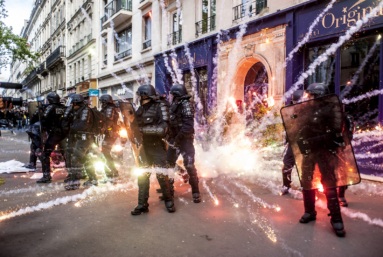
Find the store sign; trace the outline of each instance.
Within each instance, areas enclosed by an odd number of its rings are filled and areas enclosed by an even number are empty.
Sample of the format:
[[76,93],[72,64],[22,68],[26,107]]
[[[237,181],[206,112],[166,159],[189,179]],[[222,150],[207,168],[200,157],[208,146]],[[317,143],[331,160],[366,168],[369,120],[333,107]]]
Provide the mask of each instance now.
[[[349,0],[337,3],[322,17],[320,21],[313,29],[311,38],[319,37],[346,31],[360,20],[363,19],[366,15],[372,11],[372,9],[378,5],[380,1],[372,0]],[[303,13],[298,16],[298,40],[302,39],[308,31],[310,25],[318,15],[322,12],[325,7]],[[380,6],[380,10],[376,13],[375,17],[369,20],[370,21],[363,26],[367,27],[378,24],[383,23],[383,8]]]
[[[190,50],[190,58],[192,59],[193,63],[193,67],[197,67],[206,66],[207,64],[208,48],[207,44],[202,44],[195,47],[191,47]],[[182,69],[188,69],[190,68],[189,63],[189,58],[186,53],[187,52],[183,49],[177,53],[177,58],[176,60],[179,68]],[[172,67],[174,68],[175,64],[173,58],[169,56],[168,58],[171,66]]]
[[89,97],[99,97],[99,90],[97,89],[89,89]]

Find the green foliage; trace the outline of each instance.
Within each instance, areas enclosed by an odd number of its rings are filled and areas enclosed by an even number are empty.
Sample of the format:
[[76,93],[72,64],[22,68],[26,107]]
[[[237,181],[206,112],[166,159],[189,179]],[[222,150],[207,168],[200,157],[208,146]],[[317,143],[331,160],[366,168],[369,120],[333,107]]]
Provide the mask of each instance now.
[[7,27],[1,19],[7,18],[7,11],[4,4],[5,0],[0,0],[0,69],[11,63],[13,61],[18,60],[23,62],[27,62],[31,61],[36,62],[40,56],[40,54],[31,51],[26,39],[17,35],[13,34],[12,27]]

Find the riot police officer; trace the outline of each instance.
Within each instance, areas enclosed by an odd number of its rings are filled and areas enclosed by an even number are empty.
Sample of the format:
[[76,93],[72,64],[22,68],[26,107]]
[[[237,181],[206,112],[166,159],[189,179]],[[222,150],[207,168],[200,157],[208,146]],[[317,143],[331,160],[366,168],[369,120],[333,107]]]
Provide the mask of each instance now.
[[36,163],[38,154],[41,153],[42,149],[43,149],[41,137],[42,134],[40,130],[40,122],[36,122],[36,123],[30,125],[26,131],[26,132],[31,140],[30,151],[30,159],[29,164],[25,166],[26,168],[31,169],[36,169]]
[[[141,85],[136,92],[137,101],[140,105],[135,114],[139,128],[142,134],[143,140],[143,145],[149,166],[160,168],[166,168],[166,148],[164,140],[168,131],[169,113],[167,106],[158,100],[156,96],[156,91],[152,85]],[[149,203],[148,203],[150,183],[149,178],[151,174],[149,172],[138,176],[138,185],[139,189],[138,196],[138,204],[131,213],[133,215],[138,215],[144,212],[148,212]],[[174,199],[170,192],[169,178],[167,174],[157,173],[157,179],[161,187],[166,208],[167,208],[168,212],[175,212]]]
[[[78,94],[72,95],[73,109],[73,123],[70,127],[70,133],[75,139],[76,143],[71,162],[72,167],[69,172],[70,174],[69,182],[65,187],[66,190],[73,190],[78,189],[80,185],[79,181],[84,162],[86,161],[86,155],[94,140],[94,136],[92,132],[93,120],[92,110],[84,103],[84,97]],[[90,183],[97,184],[94,169],[87,169],[88,174]]]
[[56,145],[60,143],[64,140],[65,136],[61,126],[61,119],[65,111],[65,106],[60,103],[60,99],[59,95],[54,92],[52,92],[47,95],[48,105],[45,110],[41,121],[43,126],[48,133],[48,137],[45,143],[43,152],[42,161],[43,177],[36,183],[51,183],[50,166],[50,156]]
[[[292,170],[295,164],[295,160],[291,146],[288,142],[288,138],[286,137],[287,146],[286,147],[283,158],[283,166],[282,170],[283,184],[280,194],[280,195],[284,195],[288,194],[291,187],[292,179],[291,181],[291,176]],[[303,95],[303,90],[298,90],[293,93],[292,98],[290,102],[290,104],[295,104],[299,102]]]
[[70,126],[73,124],[74,112],[72,100],[72,96],[76,94],[71,92],[68,96],[67,102],[66,106],[67,106],[63,116],[61,125],[64,133],[68,139],[67,143],[67,147],[65,153],[66,161],[65,165],[68,172],[68,176],[64,181],[66,184],[69,180],[69,172],[72,167],[71,161],[75,147],[76,143],[76,139],[70,133]]
[[194,138],[194,109],[192,104],[190,101],[191,96],[189,95],[184,85],[178,84],[172,87],[170,91],[170,95],[172,99],[170,110],[170,135],[169,144],[174,145],[174,147],[169,147],[167,154],[167,166],[170,168],[174,168],[179,155],[182,154],[184,162],[184,165],[189,175],[189,183],[192,189],[192,195],[195,203],[199,203],[201,199],[199,188],[199,180],[196,168],[194,164],[195,160],[195,149],[193,144]]
[[118,172],[115,166],[114,160],[111,155],[111,151],[116,140],[118,136],[118,126],[117,124],[119,117],[116,105],[113,102],[113,98],[109,95],[102,95],[99,100],[102,107],[101,112],[105,117],[105,131],[104,133],[105,137],[102,143],[102,153],[105,159],[107,167],[106,168],[106,173],[107,179],[102,182],[106,182],[111,179],[118,177]]
[[[330,161],[334,150],[325,148],[322,150],[318,150],[309,154],[311,158],[303,158],[302,163],[302,178],[304,180],[306,176],[308,181],[312,180],[313,173],[316,165],[318,164],[322,179],[322,185],[324,181],[334,186],[323,188],[327,199],[327,206],[330,212],[329,216],[331,216],[331,224],[337,236],[343,237],[345,234],[336,185],[336,179],[334,173],[336,168],[334,163]],[[318,140],[318,134],[322,132],[321,141],[324,142],[330,141],[333,139],[327,139],[332,136],[326,133],[327,127],[331,124],[335,124],[334,131],[342,131],[342,124],[339,113],[332,109],[331,109],[332,117],[329,117],[328,124],[316,124],[315,128],[309,124],[299,132],[304,138],[308,136]],[[305,212],[299,221],[302,223],[307,223],[316,219],[317,212],[315,210],[315,190],[308,190],[302,189]],[[306,91],[310,100],[318,97],[324,96],[329,94],[329,90],[326,85],[318,83],[310,84]],[[326,112],[323,108],[335,108],[331,106],[325,106],[320,110],[314,114],[319,116]],[[324,120],[313,117],[312,121],[320,120]],[[315,142],[314,144],[319,144]]]

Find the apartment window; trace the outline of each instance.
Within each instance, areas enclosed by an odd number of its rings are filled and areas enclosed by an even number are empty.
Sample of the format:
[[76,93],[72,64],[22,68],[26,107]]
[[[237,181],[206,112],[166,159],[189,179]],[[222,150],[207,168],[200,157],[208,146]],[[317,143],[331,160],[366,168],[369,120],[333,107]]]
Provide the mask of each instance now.
[[211,31],[215,30],[216,7],[216,0],[202,0],[202,20],[196,23],[196,35],[207,33]]
[[[151,47],[151,19],[150,15],[144,17],[144,38],[143,49],[145,49]],[[149,13],[151,13],[150,11]]]
[[179,12],[179,16],[177,11],[173,13],[172,18],[172,26],[173,32],[176,32],[182,29],[182,11]]
[[178,11],[173,12],[171,16],[172,32],[169,36],[169,40],[168,45],[175,45],[182,42],[182,12],[177,10]]
[[130,56],[132,53],[132,27],[129,27],[129,28],[123,31],[118,34],[119,40],[116,39],[116,50],[118,54],[118,59],[128,56]]

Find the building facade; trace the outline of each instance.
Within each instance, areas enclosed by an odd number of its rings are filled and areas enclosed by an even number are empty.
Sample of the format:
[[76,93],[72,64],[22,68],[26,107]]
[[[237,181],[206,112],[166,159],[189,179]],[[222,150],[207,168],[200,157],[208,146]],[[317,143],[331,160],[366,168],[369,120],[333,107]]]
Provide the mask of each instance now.
[[[68,2],[67,15],[68,19],[67,26],[68,45],[67,52],[67,94],[72,93],[78,93],[83,95],[85,99],[89,99],[89,89],[97,89],[98,59],[97,55],[98,49],[96,37],[97,38],[99,34],[99,6],[98,1],[84,0],[74,0]],[[97,99],[93,97],[93,105],[97,105]]]
[[98,71],[98,83],[101,95],[106,94],[112,95],[114,99],[133,99],[133,93],[142,83],[154,83],[155,79],[155,74],[154,55],[161,51],[161,43],[160,38],[161,32],[161,14],[159,1],[147,0],[114,0],[107,2],[103,0],[100,3],[100,26],[99,24],[100,35],[98,43],[99,48]]
[[22,82],[24,86],[23,93],[24,98],[31,99],[44,98],[48,93],[53,91],[62,96],[65,91],[66,83],[65,72],[66,74],[65,62],[66,64],[65,55],[66,33],[65,16],[66,0],[36,0],[30,17],[24,28],[23,36],[28,42],[32,51],[39,53],[41,56],[38,63],[25,63],[27,67],[36,66],[29,74],[23,74],[24,78]]

